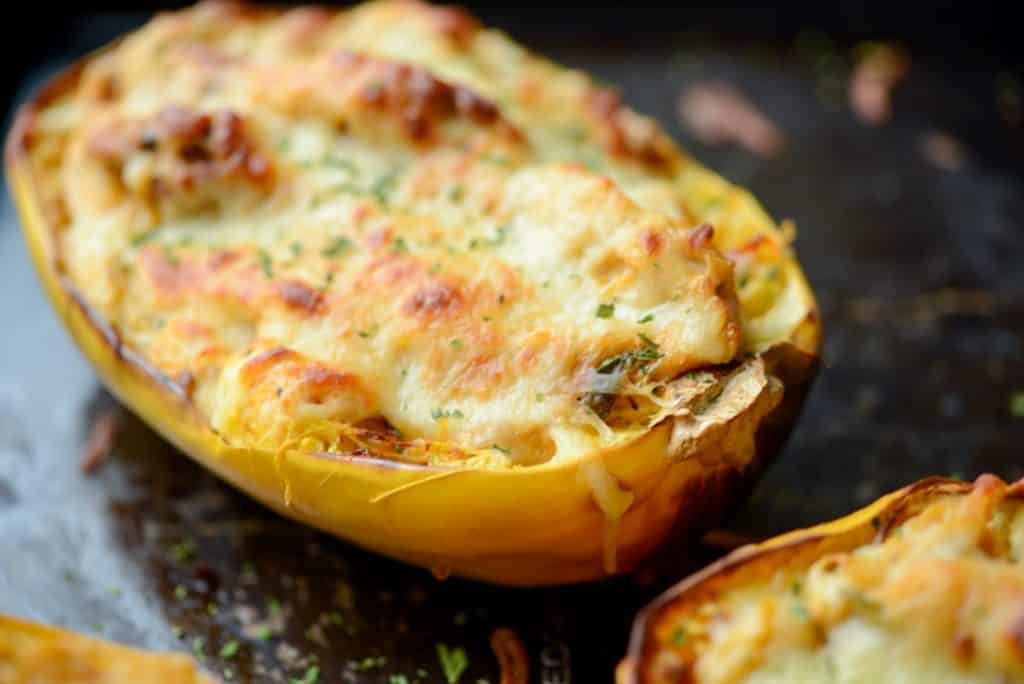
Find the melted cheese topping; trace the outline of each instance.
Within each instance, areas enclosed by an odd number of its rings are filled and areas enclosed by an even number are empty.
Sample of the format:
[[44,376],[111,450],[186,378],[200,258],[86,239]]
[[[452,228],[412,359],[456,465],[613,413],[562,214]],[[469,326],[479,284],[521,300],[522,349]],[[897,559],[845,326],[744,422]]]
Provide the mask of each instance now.
[[779,570],[762,581],[733,587],[711,600],[682,610],[657,628],[662,649],[658,656],[663,681],[698,684],[843,683],[868,682],[998,684],[1024,681],[1024,499],[993,476],[982,476],[968,495],[943,495],[887,527],[883,539],[848,551],[829,553],[802,567]]
[[584,75],[547,63],[456,9],[384,0],[341,12],[305,7],[281,13],[219,2],[160,17],[89,63],[75,91],[44,108],[33,127],[32,161],[54,180],[45,190],[59,224],[64,267],[92,306],[116,326],[124,341],[185,390],[224,439],[240,445],[332,451],[365,448],[387,457],[422,462],[472,461],[484,465],[526,465],[577,456],[647,429],[678,397],[677,380],[690,370],[726,364],[787,337],[808,312],[802,286],[786,273],[792,258],[779,231],[752,199],[682,155],[652,121],[634,113]]

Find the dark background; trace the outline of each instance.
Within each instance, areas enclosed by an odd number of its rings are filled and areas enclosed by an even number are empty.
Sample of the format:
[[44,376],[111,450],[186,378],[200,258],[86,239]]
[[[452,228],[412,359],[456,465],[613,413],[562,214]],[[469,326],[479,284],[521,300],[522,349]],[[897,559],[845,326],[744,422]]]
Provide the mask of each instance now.
[[[1024,130],[1006,108],[1007,88],[1020,96],[1022,44],[1016,15],[999,3],[873,2],[673,5],[649,2],[575,5],[483,2],[468,3],[486,21],[561,62],[589,70],[622,88],[628,102],[654,116],[697,157],[756,194],[776,217],[796,219],[798,251],[819,298],[825,326],[824,366],[793,438],[745,507],[724,527],[742,538],[759,538],[842,514],[892,489],[932,473],[970,477],[989,470],[1010,479],[1024,476],[1024,418],[1010,406],[1024,387]],[[48,310],[27,260],[13,209],[5,197],[0,210],[0,314],[6,328],[0,343],[0,610],[147,647],[195,650],[215,673],[230,667],[235,680],[259,682],[299,677],[316,655],[323,681],[387,682],[391,674],[443,682],[434,649],[438,642],[467,649],[471,669],[461,683],[498,678],[487,640],[494,627],[511,626],[528,642],[535,682],[606,682],[625,645],[632,613],[661,588],[722,552],[710,546],[670,549],[666,568],[580,588],[511,590],[447,580],[369,554],[270,514],[182,457],[130,416],[110,462],[94,477],[82,477],[76,464],[94,416],[113,406]],[[22,4],[2,71],[7,100],[62,64],[145,19],[144,3],[98,3],[73,8]],[[780,156],[766,160],[734,147],[708,147],[693,138],[675,119],[678,92],[708,78],[732,82],[780,126],[788,142]],[[910,75],[894,94],[894,119],[884,127],[867,126],[851,113],[844,98],[853,47],[863,39],[900,41],[913,57]],[[955,171],[939,168],[921,152],[925,139],[939,130],[962,144],[966,162]],[[242,643],[237,656],[220,659],[218,651],[233,638]],[[252,627],[271,618],[272,637],[261,640]]]

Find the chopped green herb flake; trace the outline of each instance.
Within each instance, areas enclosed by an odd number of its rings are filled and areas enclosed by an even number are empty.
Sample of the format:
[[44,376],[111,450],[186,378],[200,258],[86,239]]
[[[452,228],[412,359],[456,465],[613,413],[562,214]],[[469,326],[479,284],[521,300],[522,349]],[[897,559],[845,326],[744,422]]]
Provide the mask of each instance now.
[[[506,455],[510,455],[511,451],[509,448],[501,446],[497,444],[492,444],[491,448],[499,451]],[[456,616],[456,620],[458,620],[460,614],[465,618],[465,613],[461,613]]]
[[264,625],[257,628],[254,632],[254,637],[259,640],[264,641],[268,640],[271,635],[271,631],[269,627]]
[[204,649],[204,638],[196,636],[193,640],[192,644],[192,648],[193,654],[197,657],[202,658]]
[[172,633],[176,639],[181,640],[184,636],[184,629],[178,625],[172,625]]
[[638,324],[645,324],[650,322],[654,320],[654,315],[649,313],[638,320]]
[[383,656],[369,656],[353,663],[353,667],[358,671],[366,671],[384,667],[387,663],[387,658]]
[[1018,390],[1013,393],[1010,398],[1009,407],[1010,414],[1014,417],[1019,418],[1024,418],[1024,390]]
[[431,412],[431,416],[435,421],[444,418],[453,418],[460,419],[464,418],[464,414],[458,409],[448,409],[434,408]]
[[379,331],[380,327],[378,323],[373,323],[368,329],[364,330],[357,331],[357,335],[363,338],[369,338],[375,336]]
[[388,684],[410,684],[410,680],[403,674],[391,674],[388,679]]
[[682,627],[678,627],[673,633],[671,639],[672,644],[677,646],[681,645],[686,642],[687,636],[686,629]]
[[597,308],[595,314],[598,318],[609,319],[613,317],[615,312],[615,304],[600,304]]
[[649,348],[656,349],[660,346],[649,337],[643,333],[638,333],[639,339]]
[[459,647],[450,649],[447,645],[440,643],[437,646],[438,658],[447,683],[448,684],[457,684],[462,675],[468,667],[468,659],[463,648]]
[[463,198],[464,194],[464,190],[463,186],[458,184],[451,187],[449,191],[448,196],[449,200],[454,203],[459,203]]
[[131,246],[140,246],[152,240],[157,235],[157,229],[154,228],[143,232],[131,238]]
[[440,262],[436,262],[430,267],[429,272],[432,276],[436,274],[441,270],[441,266]]
[[802,589],[802,584],[798,581],[794,581],[791,586],[791,590],[794,596],[800,596]]
[[320,668],[316,665],[311,665],[305,672],[302,678],[289,678],[289,684],[315,684],[319,681]]
[[240,647],[240,643],[236,640],[230,640],[221,647],[219,654],[221,658],[230,659],[234,657],[238,654]]
[[453,338],[450,342],[450,346],[461,349],[465,346],[462,340],[458,338]]
[[394,189],[396,184],[397,175],[394,171],[376,179],[371,186],[370,191],[381,205],[387,205],[391,193]]
[[188,592],[187,588],[183,585],[180,584],[175,587],[174,591],[174,595],[177,600],[185,600],[188,596]]
[[409,247],[404,238],[399,237],[394,239],[393,242],[392,247],[395,252],[404,253],[409,252]]
[[340,236],[331,240],[331,242],[321,250],[321,256],[328,258],[333,258],[338,256],[349,249],[352,245],[351,240],[344,236]]
[[272,615],[278,615],[281,611],[281,605],[279,601],[275,598],[270,598],[268,601],[268,612]]
[[259,255],[262,270],[265,278],[270,279],[273,277],[272,261],[269,253],[264,250],[260,250]]

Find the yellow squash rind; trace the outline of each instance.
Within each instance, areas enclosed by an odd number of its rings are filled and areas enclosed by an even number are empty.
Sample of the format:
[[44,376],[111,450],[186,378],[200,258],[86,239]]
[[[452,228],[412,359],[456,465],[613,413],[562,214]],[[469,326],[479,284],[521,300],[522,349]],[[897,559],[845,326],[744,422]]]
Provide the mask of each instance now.
[[0,614],[0,684],[42,683],[49,684],[82,684],[100,682],[120,682],[136,684],[213,684],[214,680],[201,673],[192,659],[184,655],[145,652],[117,644],[90,638],[68,631]]

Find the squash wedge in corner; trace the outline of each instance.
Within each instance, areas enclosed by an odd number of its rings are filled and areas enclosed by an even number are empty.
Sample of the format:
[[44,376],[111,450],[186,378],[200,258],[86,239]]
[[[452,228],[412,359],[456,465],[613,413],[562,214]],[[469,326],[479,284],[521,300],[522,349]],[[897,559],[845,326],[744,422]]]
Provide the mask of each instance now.
[[653,121],[637,114],[583,74],[544,61],[455,8],[386,0],[342,11],[310,7],[281,11],[218,1],[163,15],[58,77],[23,107],[7,143],[7,171],[33,258],[55,308],[109,389],[170,441],[227,480],[282,513],[369,548],[434,570],[508,584],[553,584],[593,579],[632,568],[674,532],[693,536],[741,498],[787,434],[815,371],[820,332],[815,303],[788,240],[755,200],[682,154]]
[[993,475],[982,475],[973,484],[939,478],[920,481],[844,518],[742,548],[667,591],[637,616],[628,655],[617,671],[618,684],[677,684],[865,682],[978,683],[1024,682],[1024,479],[1009,486]]
[[201,673],[191,658],[181,654],[162,654],[145,652],[105,641],[93,639],[67,631],[6,616],[0,614],[0,684],[40,683],[45,684],[213,684],[214,680]]

